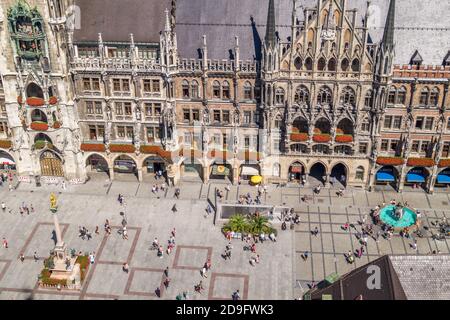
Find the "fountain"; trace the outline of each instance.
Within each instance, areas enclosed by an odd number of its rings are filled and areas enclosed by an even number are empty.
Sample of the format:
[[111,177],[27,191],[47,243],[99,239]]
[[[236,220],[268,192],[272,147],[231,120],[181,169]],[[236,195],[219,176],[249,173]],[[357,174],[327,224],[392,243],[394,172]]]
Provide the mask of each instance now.
[[384,223],[392,227],[398,231],[407,228],[416,227],[418,223],[417,215],[415,211],[410,208],[398,204],[396,205],[389,205],[384,207],[380,209],[380,213],[379,217]]

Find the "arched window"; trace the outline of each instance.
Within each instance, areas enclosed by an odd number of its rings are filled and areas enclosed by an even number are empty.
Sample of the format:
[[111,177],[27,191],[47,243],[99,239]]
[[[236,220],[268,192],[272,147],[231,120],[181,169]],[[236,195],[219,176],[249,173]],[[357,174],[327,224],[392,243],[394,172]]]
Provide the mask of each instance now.
[[28,98],[33,97],[39,98],[43,99],[44,97],[43,91],[40,86],[34,83],[30,83],[27,87],[26,92]]
[[326,62],[324,58],[320,58],[318,61],[318,70],[321,71],[325,70]]
[[340,101],[342,105],[343,104],[349,104],[353,106],[355,106],[355,94],[354,90],[350,87],[345,87],[342,92]]
[[300,70],[302,67],[302,59],[301,61],[300,57],[296,57],[294,61],[294,67],[298,70]]
[[251,83],[247,81],[244,85],[244,99],[247,100],[252,100],[252,87]]
[[356,169],[355,178],[357,180],[363,181],[364,179],[365,171],[364,167],[360,166]]
[[305,64],[306,70],[311,71],[313,66],[312,59],[308,57],[305,61]]
[[438,106],[439,94],[439,90],[436,86],[432,91],[430,97],[430,105],[433,106]]
[[183,98],[188,98],[190,97],[189,92],[189,82],[187,80],[183,80],[182,83],[182,90]]
[[191,97],[195,99],[195,98],[199,98],[199,85],[197,81],[195,80],[193,80],[191,86]]
[[217,80],[213,82],[213,98],[220,99],[221,97],[220,91],[221,91],[220,83]]
[[277,88],[276,90],[275,101],[276,99],[276,104],[284,104],[285,98],[285,92],[283,88]]
[[344,58],[341,63],[341,70],[344,71],[348,71],[349,65],[349,61],[345,58]]
[[395,104],[396,98],[396,88],[394,87],[390,87],[389,91],[388,100],[388,104]]
[[429,96],[430,92],[428,88],[426,87],[422,89],[420,97],[420,105],[424,106],[428,105],[429,101]]
[[222,85],[222,99],[230,99],[230,86],[228,81],[224,81]]
[[373,94],[372,90],[368,90],[366,93],[365,98],[365,107],[369,108],[372,107],[373,101]]
[[353,72],[359,72],[360,70],[360,64],[358,59],[354,59],[352,62],[352,66],[351,67]]
[[333,58],[331,58],[328,63],[328,71],[336,71],[336,60]]
[[328,87],[324,86],[320,88],[317,99],[318,104],[327,104],[331,105],[332,103],[332,92]]
[[402,86],[397,92],[396,104],[400,104],[405,105],[406,101],[406,88]]
[[298,86],[295,92],[294,101],[298,104],[309,103],[309,93],[308,89],[304,86]]
[[282,123],[283,121],[281,116],[279,115],[277,115],[274,121],[274,126],[276,129],[280,129],[282,127]]

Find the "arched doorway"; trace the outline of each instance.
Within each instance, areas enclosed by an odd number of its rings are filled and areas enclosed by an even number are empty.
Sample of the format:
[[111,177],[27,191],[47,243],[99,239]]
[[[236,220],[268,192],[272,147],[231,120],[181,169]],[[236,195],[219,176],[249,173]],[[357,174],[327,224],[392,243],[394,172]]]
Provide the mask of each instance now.
[[143,163],[143,179],[150,180],[156,180],[160,179],[165,180],[167,177],[167,173],[166,162],[164,159],[157,155],[153,155],[146,158]]
[[94,175],[102,176],[110,178],[109,177],[109,167],[107,162],[105,158],[102,156],[98,154],[91,154],[86,160],[86,167],[88,174],[90,177]]
[[123,178],[123,180],[127,180],[131,177],[133,178],[132,180],[134,181],[134,178],[138,178],[137,175],[137,166],[135,161],[130,157],[126,155],[120,155],[114,160],[113,167],[114,172],[117,173],[114,178],[115,179],[120,178],[118,179]]
[[414,188],[421,188],[426,189],[427,182],[429,174],[427,170],[423,167],[413,167],[407,174],[405,180],[405,184],[408,185],[412,186]]
[[294,162],[289,168],[289,181],[296,181],[300,182],[303,181],[305,173],[305,167],[299,162]]
[[347,170],[345,166],[343,164],[339,163],[333,167],[330,176],[330,182],[331,182],[333,186],[338,187],[342,186],[345,188],[347,185]]
[[449,187],[450,185],[450,167],[443,169],[437,176],[436,183],[435,187]]
[[229,179],[229,183],[233,181],[233,172],[232,167],[230,164],[226,163],[222,163],[222,164],[218,163],[214,163],[210,168],[210,179],[225,180]]
[[315,184],[321,183],[321,184],[325,185],[326,177],[326,170],[325,166],[322,163],[318,162],[311,167],[309,174],[310,179],[310,183],[314,185]]
[[390,185],[392,188],[397,189],[396,186],[397,185],[398,173],[396,169],[392,166],[384,166],[378,170],[375,177],[376,181],[376,184]]
[[11,170],[15,171],[16,169],[16,163],[13,157],[8,153],[2,150],[0,150],[0,170],[4,170],[7,171]]
[[44,176],[63,177],[64,173],[62,161],[60,157],[53,152],[48,150],[45,151],[41,153],[40,159],[41,171],[41,175]]

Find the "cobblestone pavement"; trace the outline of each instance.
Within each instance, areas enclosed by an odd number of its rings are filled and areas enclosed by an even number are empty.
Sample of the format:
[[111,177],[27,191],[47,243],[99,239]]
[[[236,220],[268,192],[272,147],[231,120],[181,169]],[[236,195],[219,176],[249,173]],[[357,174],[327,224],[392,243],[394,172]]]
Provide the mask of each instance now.
[[[65,191],[58,186],[45,186],[38,188],[28,184],[20,184],[17,190],[10,192],[5,188],[0,188],[0,200],[7,204],[8,210],[1,212],[0,237],[9,239],[9,249],[0,248],[0,299],[157,299],[155,289],[160,287],[162,299],[174,299],[181,291],[188,291],[190,299],[229,299],[237,288],[247,299],[291,299],[299,296],[313,281],[318,282],[330,273],[337,272],[341,275],[384,254],[427,254],[434,250],[449,254],[450,241],[432,241],[433,222],[445,216],[450,218],[449,196],[445,191],[431,195],[418,191],[411,191],[401,194],[388,190],[369,193],[362,190],[347,190],[344,197],[338,198],[334,189],[323,189],[318,197],[309,189],[294,187],[278,188],[272,185],[262,199],[267,204],[292,206],[300,215],[301,223],[292,231],[280,231],[277,243],[258,244],[258,252],[261,256],[261,263],[253,268],[249,263],[250,254],[244,250],[240,240],[234,240],[232,261],[225,261],[220,257],[227,242],[220,232],[220,225],[214,226],[212,217],[204,218],[207,199],[213,197],[215,187],[224,190],[224,182],[212,182],[206,185],[187,181],[180,182],[181,194],[179,201],[173,198],[174,188],[156,195],[151,192],[151,184],[131,181],[109,181],[102,178],[94,178],[85,185],[68,186]],[[373,206],[396,199],[422,211],[424,224],[430,226],[430,232],[425,238],[418,238],[418,252],[409,247],[413,241],[396,236],[391,240],[369,241],[367,253],[353,265],[347,265],[343,254],[360,247],[354,229],[345,232],[341,227],[345,222],[356,224]],[[51,216],[48,209],[50,191],[57,192],[64,239],[69,248],[96,253],[96,263],[91,267],[81,292],[61,292],[44,290],[37,287],[37,276],[42,268],[42,261],[35,263],[32,257],[35,251],[44,258],[53,247]],[[149,248],[154,237],[166,243],[174,226],[177,230],[175,251],[160,260]],[[129,240],[123,240],[115,228],[111,236],[105,236],[102,227],[106,218],[117,228],[121,221],[120,211],[125,212],[128,221]],[[256,188],[241,184],[224,193],[226,202],[235,202],[239,195],[249,193],[256,195]],[[88,241],[78,238],[78,228],[81,224],[93,232],[97,225],[101,232]],[[37,213],[21,216],[17,210],[23,201],[34,206]],[[213,266],[208,278],[201,278],[200,268],[209,256]],[[167,291],[163,285],[163,271],[168,265],[171,282]],[[205,290],[203,294],[193,293],[194,286],[202,279]],[[124,194],[127,205],[122,208],[116,200],[118,193]],[[131,266],[127,275],[120,268],[125,261]],[[300,256],[307,250],[311,257],[305,262]],[[307,204],[301,200],[305,194],[313,198]],[[321,232],[314,237],[310,231],[317,226]],[[23,263],[17,257],[22,251],[26,257]],[[174,214],[170,209],[177,202],[178,212]]]

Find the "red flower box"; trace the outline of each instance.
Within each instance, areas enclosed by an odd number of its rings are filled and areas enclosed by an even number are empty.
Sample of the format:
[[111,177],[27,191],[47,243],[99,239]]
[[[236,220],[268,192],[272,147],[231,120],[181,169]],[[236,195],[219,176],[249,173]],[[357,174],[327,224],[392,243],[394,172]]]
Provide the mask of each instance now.
[[44,99],[35,97],[28,97],[26,101],[29,106],[37,107],[39,106],[43,106],[45,103]]
[[445,167],[450,167],[450,159],[441,159],[439,162],[438,166],[442,168]]
[[141,146],[140,147],[140,152],[146,154],[155,154],[160,156],[163,158],[167,159],[171,159],[172,157],[172,152],[164,150],[164,149],[159,146],[149,145],[143,145]]
[[292,133],[290,137],[291,141],[296,142],[303,142],[308,141],[308,137],[309,138],[307,133]]
[[353,136],[351,135],[337,135],[335,139],[336,142],[341,143],[349,143],[353,142]]
[[336,129],[336,134],[339,135],[343,135],[344,133],[345,132],[341,129],[339,128]]
[[434,166],[435,162],[433,159],[429,158],[409,158],[406,165],[414,167],[417,166],[426,167],[430,167]]
[[57,104],[58,100],[57,97],[53,96],[49,98],[49,103],[50,105],[54,105]]
[[104,152],[105,152],[106,149],[104,144],[97,144],[93,143],[93,144],[84,143],[82,144],[81,145],[81,150],[86,151]]
[[134,153],[135,151],[136,150],[134,145],[130,144],[112,144],[109,146],[109,150],[112,152],[121,153]]
[[32,122],[30,126],[31,129],[37,131],[47,131],[48,129],[48,124],[43,122]]
[[9,140],[0,140],[0,148],[8,149],[11,148],[12,144],[13,143]]
[[61,127],[61,123],[59,121],[55,121],[53,125],[54,130],[55,129],[59,129]]
[[377,164],[382,165],[391,165],[395,166],[397,165],[401,165],[404,163],[404,159],[399,157],[378,157],[376,161]]
[[315,134],[313,137],[313,141],[319,143],[326,143],[330,141],[331,140],[331,136],[328,134]]
[[316,134],[321,134],[322,133],[320,129],[318,128],[314,128],[313,133]]

